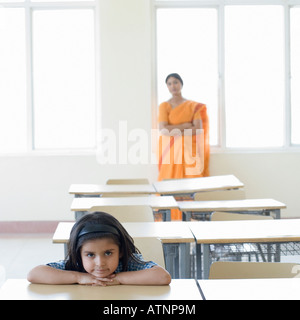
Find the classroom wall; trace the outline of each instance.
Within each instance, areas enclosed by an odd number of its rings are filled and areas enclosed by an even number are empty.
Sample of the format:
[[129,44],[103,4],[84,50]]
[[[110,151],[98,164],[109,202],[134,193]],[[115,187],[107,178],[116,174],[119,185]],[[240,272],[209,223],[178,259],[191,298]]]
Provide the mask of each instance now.
[[[151,19],[150,0],[100,0],[101,70],[101,122],[103,127],[117,131],[119,127],[119,120],[127,121],[128,131],[137,128],[142,128],[150,134],[151,126],[151,103],[153,99],[152,80]],[[154,164],[136,165],[99,165],[95,154],[85,155],[71,155],[40,155],[0,156],[0,221],[45,221],[72,220],[75,216],[70,211],[72,197],[67,193],[71,183],[104,183],[109,178],[146,177],[152,182],[156,180],[158,167]],[[211,175],[228,174],[235,174],[246,186],[246,196],[250,198],[270,197],[286,203],[289,209],[283,211],[283,217],[300,217],[300,205],[298,201],[300,186],[300,153],[246,153],[242,154],[234,153],[216,153],[211,155]]]
[[[152,182],[156,180],[157,174],[157,165],[98,165],[95,155],[75,156],[69,156],[0,157],[0,174],[1,178],[0,191],[0,221],[47,221],[72,220],[74,215],[70,210],[72,196],[67,193],[71,183],[104,183],[109,178],[146,177]],[[271,153],[269,154],[211,154],[211,175],[234,174],[245,184],[246,197],[251,198],[273,198],[287,204],[288,208],[282,211],[284,217],[300,217],[299,191],[300,187],[300,154]]]

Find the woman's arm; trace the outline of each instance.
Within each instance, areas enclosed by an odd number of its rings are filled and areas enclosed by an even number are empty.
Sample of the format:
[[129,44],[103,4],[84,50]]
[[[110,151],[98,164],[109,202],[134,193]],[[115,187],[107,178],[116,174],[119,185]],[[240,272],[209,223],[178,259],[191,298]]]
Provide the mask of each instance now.
[[[179,130],[182,133],[185,129],[189,129],[192,127],[192,123],[188,122],[175,125],[171,125],[167,123],[169,122],[159,122],[159,130],[160,130],[162,134],[166,135],[170,135],[170,136],[174,135],[178,135],[175,133],[177,132],[172,130]],[[172,135],[172,131],[173,131],[173,133]]]
[[159,122],[159,128],[160,132],[164,135],[171,136],[183,134],[185,129],[191,129],[192,131],[192,135],[194,135],[198,132],[195,131],[202,128],[202,123],[201,119],[197,119],[192,122],[187,122],[175,125],[171,125],[167,123],[169,122]]
[[153,266],[152,268],[136,271],[130,271],[117,273],[113,278],[113,282],[106,284],[109,285],[115,285],[119,284],[123,285],[127,284],[128,285],[168,285],[171,281],[171,277],[169,273],[163,268],[159,266]]
[[64,270],[58,269],[45,265],[41,265],[36,267],[29,272],[27,276],[27,280],[32,283],[39,284],[75,284],[75,283],[87,285],[105,285],[114,280],[107,278],[101,280],[96,278],[90,274],[74,271]]

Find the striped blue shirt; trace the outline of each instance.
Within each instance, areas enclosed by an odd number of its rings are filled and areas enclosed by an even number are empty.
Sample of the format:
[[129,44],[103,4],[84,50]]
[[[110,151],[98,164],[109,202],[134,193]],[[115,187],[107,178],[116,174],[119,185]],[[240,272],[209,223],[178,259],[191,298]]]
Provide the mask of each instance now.
[[[127,271],[137,271],[147,269],[149,269],[157,265],[155,262],[151,261],[145,261],[142,256],[141,254],[137,254],[135,253],[133,254],[140,262],[133,260],[135,259],[129,258]],[[47,265],[54,268],[58,269],[65,270],[66,262],[65,260],[61,260],[57,262],[48,263]],[[119,264],[115,272],[116,273],[118,273],[122,271],[122,264],[120,261]]]

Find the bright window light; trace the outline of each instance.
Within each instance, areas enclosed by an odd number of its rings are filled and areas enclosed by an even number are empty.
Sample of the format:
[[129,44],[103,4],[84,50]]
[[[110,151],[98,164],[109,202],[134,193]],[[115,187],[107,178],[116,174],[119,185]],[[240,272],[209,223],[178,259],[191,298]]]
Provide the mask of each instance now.
[[291,105],[292,109],[291,111],[292,119],[291,123],[292,125],[291,136],[291,140],[292,144],[300,144],[300,123],[299,125],[300,115],[300,62],[299,58],[300,56],[300,7],[296,8],[292,8],[291,13],[291,71],[292,69],[291,76],[292,74],[291,83]]
[[25,13],[24,9],[18,8],[0,8],[0,153],[13,152],[21,152],[26,151],[27,144],[26,84],[26,63],[25,40]]
[[282,6],[261,6],[226,6],[225,11],[225,97],[226,119],[226,141],[227,147],[249,148],[256,147],[281,147],[284,143],[284,112],[285,108],[284,57],[284,14]]
[[80,9],[76,10],[35,10],[33,16],[33,55],[34,117],[34,149],[91,148],[95,147],[96,133],[95,100],[95,66],[94,43],[94,11],[87,9]]

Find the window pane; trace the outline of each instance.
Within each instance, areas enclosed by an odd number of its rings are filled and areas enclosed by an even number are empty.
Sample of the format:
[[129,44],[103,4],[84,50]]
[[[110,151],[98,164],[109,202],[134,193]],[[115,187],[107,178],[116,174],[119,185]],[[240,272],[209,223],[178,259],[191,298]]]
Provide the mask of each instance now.
[[25,39],[25,14],[23,9],[0,8],[0,152],[12,152],[25,151],[27,142],[26,133],[27,129],[26,102],[26,70]]
[[292,76],[291,85],[291,100],[292,112],[291,117],[292,130],[291,134],[292,138],[292,144],[300,144],[300,89],[299,91],[300,85],[300,59],[299,61],[300,53],[300,8],[292,8],[291,13],[291,72]]
[[35,148],[90,148],[95,146],[95,73],[94,50],[94,18],[92,10],[52,10],[50,11],[35,11],[33,18],[33,43],[34,97],[34,136]]
[[283,7],[279,6],[230,6],[225,8],[225,76],[226,132],[227,147],[278,147],[283,145],[284,137],[284,35]]
[[214,145],[218,144],[218,69],[217,46],[217,10],[209,8],[193,9],[157,9],[157,64],[158,102],[160,103],[169,99],[170,94],[165,84],[165,79],[168,74],[176,72],[180,74],[184,81],[183,94],[185,98],[197,101],[207,105],[210,122],[210,144]]

